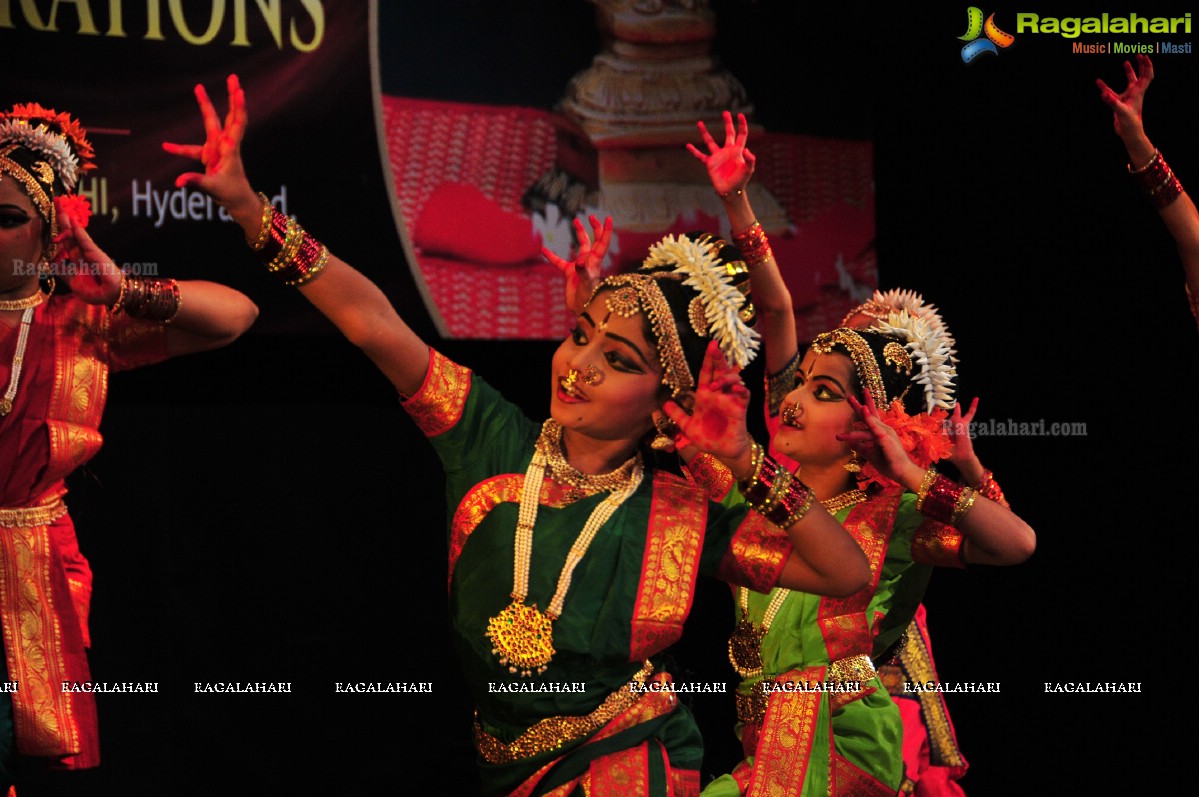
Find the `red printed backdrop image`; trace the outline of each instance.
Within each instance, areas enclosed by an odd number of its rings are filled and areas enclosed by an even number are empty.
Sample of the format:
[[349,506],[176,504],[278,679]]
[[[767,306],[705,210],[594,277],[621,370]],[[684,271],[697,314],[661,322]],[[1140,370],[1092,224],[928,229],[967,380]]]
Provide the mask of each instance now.
[[[612,217],[614,231],[604,273],[635,269],[661,236],[703,230],[729,237],[728,222],[701,163],[684,148],[687,143],[702,145],[696,122],[702,121],[723,141],[722,112],[745,113],[751,124],[751,147],[759,157],[750,197],[782,265],[803,338],[830,327],[877,286],[873,207],[872,148],[866,125],[841,124],[849,133],[817,135],[820,126],[768,111],[777,101],[761,84],[749,85],[722,59],[720,36],[744,37],[751,29],[736,4],[680,3],[641,4],[613,1],[509,8],[499,30],[483,4],[403,3],[381,8],[380,49],[382,124],[405,231],[413,246],[415,274],[442,335],[452,338],[561,339],[574,323],[561,298],[562,275],[542,256],[543,247],[566,259],[577,249],[573,220]],[[473,56],[446,65],[446,43]],[[441,34],[416,40],[409,32],[433,27]],[[759,101],[767,103],[764,121],[754,112]]]

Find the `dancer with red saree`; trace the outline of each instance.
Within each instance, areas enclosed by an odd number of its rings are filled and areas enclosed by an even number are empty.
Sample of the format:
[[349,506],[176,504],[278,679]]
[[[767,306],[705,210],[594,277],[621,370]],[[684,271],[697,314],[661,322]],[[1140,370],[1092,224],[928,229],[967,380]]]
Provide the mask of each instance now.
[[[92,167],[93,152],[84,130],[66,114],[26,103],[0,115],[0,579],[0,609],[5,655],[0,660],[0,682],[17,683],[17,689],[0,694],[0,794],[16,782],[23,797],[46,790],[59,795],[72,780],[59,770],[89,769],[99,764],[95,702],[91,692],[66,690],[60,685],[90,681],[86,652],[92,575],[64,501],[66,476],[93,457],[101,445],[100,425],[110,373],[228,344],[253,324],[258,309],[244,295],[218,284],[125,276],[85,232],[90,210],[87,200],[75,192],[81,173]],[[69,294],[52,292],[55,272],[73,289]]]
[[[223,124],[201,86],[197,94],[207,136],[205,145],[166,144],[168,151],[202,161],[205,171],[182,174],[178,182],[209,193],[233,216],[270,270],[295,287],[371,358],[403,397],[404,407],[427,436],[445,471],[449,518],[449,603],[453,636],[477,709],[475,733],[484,793],[513,795],[580,794],[696,795],[702,746],[694,720],[669,690],[670,677],[653,659],[680,636],[699,572],[761,588],[780,583],[828,594],[851,594],[869,578],[864,557],[836,521],[813,503],[800,481],[760,479],[753,505],[730,510],[708,501],[706,493],[659,463],[648,444],[656,436],[652,416],[667,398],[719,404],[745,389],[734,380],[715,380],[709,343],[744,363],[757,343],[738,316],[745,300],[731,279],[739,258],[735,249],[705,236],[664,240],[652,248],[642,269],[591,284],[610,239],[612,225],[593,219],[590,238],[583,227],[568,298],[579,324],[551,358],[551,419],[531,421],[476,374],[432,349],[412,331],[377,287],[252,191],[238,151],[246,123],[244,95],[234,77],[229,78],[230,111]],[[734,473],[751,473],[749,456],[727,461]],[[742,452],[738,437],[726,446]]]

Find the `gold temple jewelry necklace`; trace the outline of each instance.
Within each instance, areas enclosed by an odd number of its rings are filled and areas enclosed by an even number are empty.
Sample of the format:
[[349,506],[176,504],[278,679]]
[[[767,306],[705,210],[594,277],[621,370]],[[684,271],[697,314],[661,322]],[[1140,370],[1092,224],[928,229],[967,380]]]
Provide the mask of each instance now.
[[[748,602],[749,589],[741,587],[737,590],[741,613],[741,618],[728,640],[728,655],[730,663],[742,678],[758,677],[762,674],[761,644],[790,590],[781,587],[775,590],[763,615],[761,625],[755,625],[751,617]],[[832,514],[848,506],[856,505],[867,498],[866,491],[859,489],[852,489],[820,502]]]
[[[486,634],[493,646],[492,651],[511,673],[526,677],[544,672],[555,653],[552,640],[552,623],[560,616],[574,569],[582,559],[599,529],[625,500],[636,491],[642,480],[643,468],[639,454],[611,473],[593,477],[579,472],[567,463],[561,452],[561,428],[551,420],[545,424],[523,482],[516,530],[512,603],[489,620]],[[572,545],[558,579],[556,590],[545,612],[541,612],[536,605],[526,606],[533,545],[533,531],[539,506],[539,498],[547,465],[556,480],[570,468],[566,483],[574,489],[612,492],[596,506]]]

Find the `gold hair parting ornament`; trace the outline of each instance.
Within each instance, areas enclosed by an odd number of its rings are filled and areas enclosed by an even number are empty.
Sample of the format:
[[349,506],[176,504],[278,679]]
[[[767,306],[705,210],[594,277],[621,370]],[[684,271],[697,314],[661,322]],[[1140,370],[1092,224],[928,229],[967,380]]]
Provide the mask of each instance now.
[[849,328],[839,328],[830,332],[821,333],[812,341],[811,348],[816,354],[827,354],[839,343],[848,350],[865,390],[869,393],[878,408],[887,408],[890,403],[887,397],[883,381],[872,350],[860,332]]

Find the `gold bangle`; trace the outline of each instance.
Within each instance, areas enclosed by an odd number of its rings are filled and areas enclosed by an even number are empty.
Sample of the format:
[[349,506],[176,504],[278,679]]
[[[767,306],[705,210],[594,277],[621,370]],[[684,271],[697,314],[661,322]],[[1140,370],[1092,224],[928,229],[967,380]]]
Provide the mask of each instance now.
[[957,526],[960,521],[973,505],[977,497],[978,493],[974,488],[966,487],[962,491],[958,497],[955,506],[950,525]]
[[128,279],[126,274],[122,272],[119,292],[117,300],[109,308],[110,313],[116,313],[120,311],[126,296],[127,279]]
[[924,502],[933,483],[937,475],[936,467],[930,467],[925,473],[917,493],[916,510],[922,510]]
[[743,492],[748,492],[759,483],[760,476],[765,454],[765,448],[755,441],[751,441],[751,474],[749,478],[741,481],[740,485]]
[[266,265],[269,272],[276,272],[290,265],[298,252],[304,236],[304,230],[295,219],[288,219],[283,243],[280,250],[273,260]]
[[269,199],[261,191],[257,194],[263,203],[263,207],[261,225],[256,239],[252,242],[248,242],[254,251],[258,251],[262,250],[268,240],[272,222],[273,212],[273,207]]

